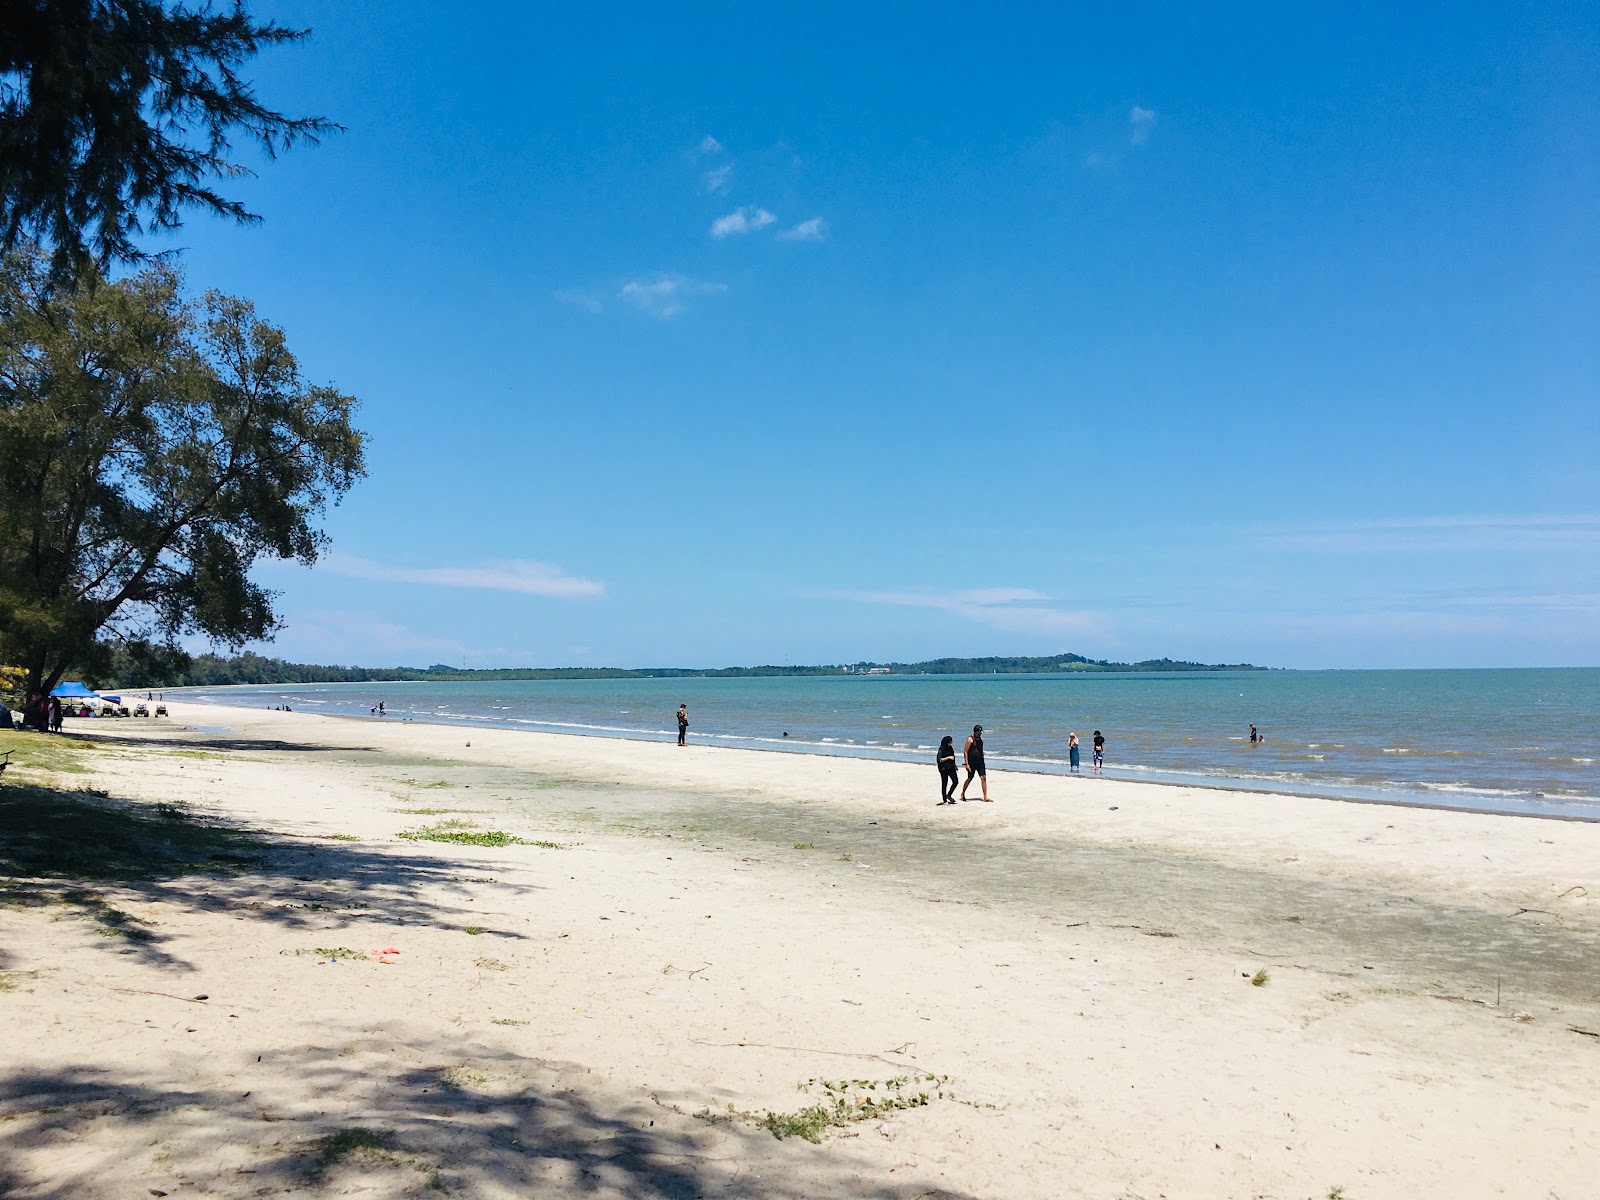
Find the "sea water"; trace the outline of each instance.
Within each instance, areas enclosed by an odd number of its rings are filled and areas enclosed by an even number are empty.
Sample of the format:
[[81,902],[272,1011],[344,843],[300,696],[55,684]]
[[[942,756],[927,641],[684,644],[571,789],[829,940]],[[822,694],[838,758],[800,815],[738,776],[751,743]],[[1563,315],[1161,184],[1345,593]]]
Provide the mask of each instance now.
[[[1078,732],[1086,775],[1094,730],[1106,736],[1108,777],[1600,819],[1600,668],[1413,671],[1305,671],[947,676],[924,675],[318,684],[190,689],[180,694],[194,701],[362,717],[382,700],[390,721],[414,720],[648,740],[676,738],[675,709],[687,703],[693,743],[779,751],[906,760],[931,765],[941,736],[953,735],[958,753],[973,724],[983,724],[988,761],[997,768],[1062,774],[1068,770],[1067,735]],[[1253,747],[1247,737],[1253,721],[1266,739]]]

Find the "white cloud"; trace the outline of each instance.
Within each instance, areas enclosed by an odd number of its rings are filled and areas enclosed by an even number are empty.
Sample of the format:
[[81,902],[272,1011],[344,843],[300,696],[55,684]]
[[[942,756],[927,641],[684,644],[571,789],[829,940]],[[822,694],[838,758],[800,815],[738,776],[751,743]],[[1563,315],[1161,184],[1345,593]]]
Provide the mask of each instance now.
[[630,280],[619,291],[620,298],[634,305],[644,312],[661,319],[668,319],[683,311],[687,299],[694,296],[718,294],[727,290],[724,284],[698,281],[676,274],[663,273],[653,277]]
[[704,191],[713,194],[719,194],[726,191],[734,171],[734,164],[726,163],[706,171],[703,176]]
[[559,598],[595,597],[604,594],[605,584],[569,575],[556,566],[524,560],[490,560],[474,566],[407,567],[385,564],[358,557],[335,554],[320,559],[317,568],[351,578],[509,592]]
[[1149,138],[1159,114],[1153,109],[1148,109],[1135,105],[1130,110],[1129,117],[1131,145],[1143,145]]
[[769,226],[776,222],[776,216],[765,209],[755,206],[743,206],[732,213],[716,219],[710,229],[710,236],[719,239],[735,235],[743,235]]
[[829,229],[828,222],[819,216],[801,222],[779,233],[780,240],[786,240],[810,242],[820,242],[825,240]]
[[716,139],[708,134],[703,139],[699,145],[699,152],[703,155],[711,155],[719,153],[723,150],[722,144]]
[[1280,548],[1341,553],[1485,551],[1508,553],[1549,550],[1580,550],[1600,547],[1600,514],[1561,515],[1495,515],[1402,517],[1259,527],[1254,532],[1258,541]]
[[1097,622],[1088,614],[1068,611],[1045,604],[1051,597],[1031,588],[995,587],[951,592],[938,592],[918,590],[853,592],[829,592],[822,595],[869,604],[934,609],[1008,632],[1031,634],[1082,634],[1097,631]]
[[602,302],[592,294],[580,289],[563,289],[554,293],[554,298],[557,302],[597,314],[603,311]]

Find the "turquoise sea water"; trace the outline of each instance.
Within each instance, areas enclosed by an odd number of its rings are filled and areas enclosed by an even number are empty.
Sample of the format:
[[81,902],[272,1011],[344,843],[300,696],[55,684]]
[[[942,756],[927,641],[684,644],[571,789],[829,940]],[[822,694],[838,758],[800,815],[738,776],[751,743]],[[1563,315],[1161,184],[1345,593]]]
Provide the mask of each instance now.
[[[933,793],[933,749],[943,734],[955,735],[957,750],[974,723],[984,724],[989,761],[995,767],[1063,774],[1067,768],[1067,734],[1079,733],[1087,775],[1092,731],[1107,735],[1109,776],[1600,819],[1600,669],[1518,670],[1267,672],[1182,674],[925,676],[346,684],[189,689],[186,699],[362,717],[382,699],[392,722],[405,719],[641,739],[675,739],[674,710],[687,702],[693,742],[768,750],[878,757],[928,763]],[[1253,720],[1267,739],[1257,747],[1246,741]]]

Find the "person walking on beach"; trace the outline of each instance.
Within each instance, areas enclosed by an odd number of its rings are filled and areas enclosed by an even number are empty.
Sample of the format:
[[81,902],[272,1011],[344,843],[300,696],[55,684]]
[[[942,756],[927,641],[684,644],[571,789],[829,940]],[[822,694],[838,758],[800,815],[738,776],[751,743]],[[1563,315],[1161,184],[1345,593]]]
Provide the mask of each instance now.
[[940,773],[941,791],[941,800],[937,806],[948,804],[955,805],[955,794],[958,781],[958,771],[955,752],[953,746],[953,737],[947,735],[942,739],[936,754],[936,762]]
[[677,745],[681,747],[685,745],[689,721],[686,705],[681,703],[676,714],[678,733]]
[[1103,764],[1105,739],[1101,731],[1095,729],[1092,740],[1092,758],[1093,774],[1103,774]]
[[1080,746],[1078,737],[1075,732],[1070,732],[1068,741],[1070,768],[1071,773],[1076,774],[1080,772]]
[[967,769],[967,775],[961,789],[960,800],[967,801],[966,792],[975,776],[980,780],[983,802],[993,802],[987,793],[986,771],[984,755],[983,725],[974,725],[972,734],[966,739],[963,754]]

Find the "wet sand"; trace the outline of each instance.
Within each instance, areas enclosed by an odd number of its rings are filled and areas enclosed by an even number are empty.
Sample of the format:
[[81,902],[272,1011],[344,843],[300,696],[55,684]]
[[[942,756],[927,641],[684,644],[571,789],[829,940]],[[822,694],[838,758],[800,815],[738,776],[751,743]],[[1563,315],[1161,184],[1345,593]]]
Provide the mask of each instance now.
[[[0,1047],[0,1195],[368,1195],[1188,1197],[1589,1196],[1600,1173],[1600,1036],[1600,826],[1121,782],[992,773],[994,803],[938,808],[936,771],[900,764],[177,705],[174,723],[86,721],[78,772],[19,769],[20,781],[108,792],[96,805],[177,806],[172,821],[254,832],[227,857],[141,879],[105,868],[8,879],[0,919],[0,1009],[11,1033]],[[762,1129],[843,1095],[846,1114],[815,1143]],[[525,839],[500,847],[404,839],[397,834],[452,821]]]

